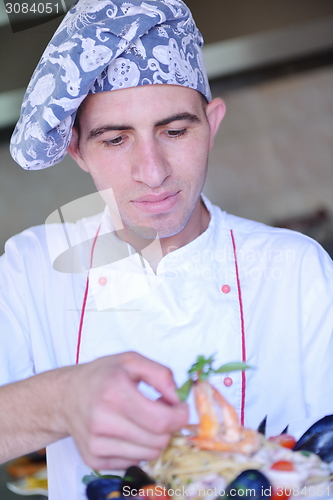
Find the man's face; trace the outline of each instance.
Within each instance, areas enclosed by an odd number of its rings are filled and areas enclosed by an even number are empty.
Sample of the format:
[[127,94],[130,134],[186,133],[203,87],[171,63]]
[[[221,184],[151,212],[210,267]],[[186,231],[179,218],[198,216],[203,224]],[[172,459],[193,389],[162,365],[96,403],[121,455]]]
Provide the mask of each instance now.
[[123,224],[130,226],[147,226],[156,230],[160,238],[171,236],[180,232],[190,220],[200,216],[201,205],[200,196],[206,177],[208,156],[217,127],[214,119],[210,118],[217,106],[215,100],[208,105],[207,112],[201,96],[197,91],[179,86],[165,85],[148,85],[138,87],[89,95],[85,100],[80,111],[80,139],[74,131],[69,151],[79,164],[82,169],[90,173],[98,190],[112,188]]

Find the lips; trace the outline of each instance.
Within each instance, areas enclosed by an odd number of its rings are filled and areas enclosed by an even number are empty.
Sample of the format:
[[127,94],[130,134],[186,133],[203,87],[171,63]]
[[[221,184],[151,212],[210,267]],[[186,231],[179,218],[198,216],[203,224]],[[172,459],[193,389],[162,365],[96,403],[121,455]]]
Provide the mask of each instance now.
[[154,214],[166,212],[170,210],[174,207],[177,202],[179,198],[180,191],[174,191],[170,192],[167,192],[156,194],[153,193],[147,194],[132,201],[133,205],[140,210],[144,212]]

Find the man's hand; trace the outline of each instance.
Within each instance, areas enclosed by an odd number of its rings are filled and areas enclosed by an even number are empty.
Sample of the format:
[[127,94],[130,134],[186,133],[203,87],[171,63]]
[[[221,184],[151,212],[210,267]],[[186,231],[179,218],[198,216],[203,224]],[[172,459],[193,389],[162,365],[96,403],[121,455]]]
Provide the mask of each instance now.
[[[69,434],[73,436],[86,463],[94,469],[122,469],[141,460],[149,460],[157,458],[162,450],[168,443],[172,433],[182,428],[187,422],[188,416],[187,405],[180,402],[176,393],[176,387],[169,369],[134,352],[105,357],[84,365],[79,365],[70,378],[63,405]],[[154,402],[148,399],[139,392],[137,386],[142,380],[159,391],[163,398]]]
[[[24,419],[12,418],[5,418],[5,427],[8,431],[6,442],[0,442],[0,457],[5,460],[43,446],[68,435],[72,435],[87,465],[95,469],[122,469],[141,460],[150,460],[156,458],[167,444],[173,432],[179,430],[187,423],[188,417],[187,405],[179,401],[172,375],[169,369],[136,353],[129,352],[117,355],[103,357],[89,363],[53,370],[29,379],[0,388],[0,403],[9,406],[12,414],[27,410]],[[152,401],[143,396],[137,387],[140,381],[144,381],[160,392],[162,397],[156,401]],[[25,394],[24,399],[31,398],[27,409],[19,400],[20,395]]]

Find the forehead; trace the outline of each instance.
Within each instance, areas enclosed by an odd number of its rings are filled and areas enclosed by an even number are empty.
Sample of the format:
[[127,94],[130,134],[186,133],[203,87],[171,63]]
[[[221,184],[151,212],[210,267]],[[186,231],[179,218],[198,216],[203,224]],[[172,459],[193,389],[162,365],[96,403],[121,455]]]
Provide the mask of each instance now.
[[129,123],[141,119],[152,120],[164,118],[175,113],[187,111],[200,114],[203,110],[203,97],[198,91],[184,87],[175,85],[156,84],[141,86],[125,89],[102,92],[88,95],[79,108],[79,117],[81,126],[95,124],[106,119],[114,121],[124,120]]

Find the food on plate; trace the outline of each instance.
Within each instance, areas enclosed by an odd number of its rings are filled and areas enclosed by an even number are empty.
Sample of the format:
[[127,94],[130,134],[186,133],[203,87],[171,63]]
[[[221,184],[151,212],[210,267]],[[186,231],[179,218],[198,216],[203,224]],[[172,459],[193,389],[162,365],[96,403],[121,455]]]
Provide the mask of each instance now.
[[47,489],[48,485],[47,478],[38,478],[34,476],[27,476],[25,480],[26,480],[27,487],[33,489],[38,488],[42,488]]
[[[208,380],[201,380],[198,378],[194,385],[194,393],[196,406],[199,417],[199,422],[198,426],[191,426],[192,431],[196,428],[195,434],[192,438],[192,442],[199,448],[205,450],[228,452],[237,452],[248,455],[252,454],[260,448],[260,436],[258,432],[244,427],[239,423],[239,419],[235,408],[230,404],[227,401],[217,389],[212,386]],[[220,407],[224,423],[220,424],[216,406]]]
[[328,415],[313,424],[302,436],[295,445],[294,450],[304,450],[312,452],[320,456],[321,459],[326,462],[333,462],[333,415]]
[[232,452],[209,451],[201,449],[191,441],[188,437],[179,435],[174,437],[170,444],[157,461],[145,465],[144,467],[157,482],[168,486],[173,491],[179,490],[182,494],[178,497],[185,498],[189,497],[198,498],[204,496],[203,491],[210,497],[209,492],[212,491],[212,498],[219,496],[221,491],[225,491],[228,485],[238,477],[242,472],[250,470],[258,470],[266,477],[272,487],[281,489],[281,495],[285,489],[294,489],[320,485],[324,496],[330,477],[330,467],[316,455],[308,452],[295,452],[266,439],[261,435],[259,449],[251,454]]
[[93,500],[117,498],[121,496],[120,492],[121,488],[121,478],[99,478],[101,479],[94,480],[88,484],[86,492],[88,499]]
[[270,489],[271,487],[269,482],[265,475],[258,470],[254,469],[255,470],[248,470],[244,471],[235,479],[229,484],[226,490],[226,496],[232,496],[237,497],[238,500],[240,496],[245,496],[241,494],[247,490],[251,491],[251,500],[257,500],[261,499],[265,494],[265,492],[270,494]]
[[46,450],[42,449],[33,453],[18,458],[11,461],[6,464],[6,471],[12,478],[19,479],[31,474],[33,474],[40,470],[44,468],[46,464]]
[[296,439],[292,436],[285,433],[283,433],[277,436],[270,437],[269,440],[274,442],[286,448],[293,449],[296,444]]
[[[166,485],[173,491],[179,490],[182,494],[176,496],[199,498],[206,491],[206,498],[212,490],[211,497],[218,496],[220,491],[225,491],[230,483],[244,479],[245,471],[250,471],[254,484],[258,484],[258,476],[267,478],[269,487],[287,489],[301,488],[319,483],[327,485],[330,473],[329,467],[315,454],[291,451],[290,445],[296,443],[291,436],[286,435],[268,440],[258,432],[241,426],[235,410],[209,381],[212,359],[201,359],[201,364],[197,362],[191,370],[195,401],[200,423],[196,426],[191,426],[188,435],[176,434],[167,448],[156,461],[146,464],[145,469],[157,482]],[[221,409],[222,423],[218,419],[218,409]],[[273,489],[269,490],[262,483],[262,488],[273,493]],[[253,470],[261,471],[254,475]]]
[[24,478],[11,482],[7,482],[7,488],[11,491],[19,495],[39,495],[48,496],[47,470],[45,466],[44,468],[33,474],[25,476]]
[[[134,497],[150,499],[176,497],[180,500],[190,498],[194,500],[204,498],[209,500],[224,496],[238,500],[247,496],[254,500],[271,498],[285,500],[292,495],[301,496],[317,494],[323,498],[329,496],[330,467],[316,453],[314,448],[295,451],[292,447],[302,446],[315,436],[315,442],[321,444],[321,450],[328,448],[333,430],[333,416],[327,417],[310,428],[296,445],[293,437],[286,434],[267,440],[260,432],[246,428],[240,424],[236,410],[209,381],[211,373],[221,373],[239,369],[247,369],[247,365],[240,363],[231,363],[216,370],[212,369],[213,357],[206,359],[201,355],[189,371],[190,379],[178,390],[184,400],[192,387],[199,419],[198,425],[191,425],[181,433],[176,433],[169,444],[158,459],[143,465],[144,473],[136,467],[128,469],[117,493],[113,490],[106,495],[101,491],[100,496],[90,496],[87,488],[88,500],[104,500],[114,498],[116,493],[123,497]],[[98,479],[94,486],[98,492]],[[330,437],[325,440],[324,434]]]

